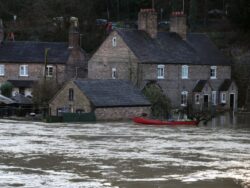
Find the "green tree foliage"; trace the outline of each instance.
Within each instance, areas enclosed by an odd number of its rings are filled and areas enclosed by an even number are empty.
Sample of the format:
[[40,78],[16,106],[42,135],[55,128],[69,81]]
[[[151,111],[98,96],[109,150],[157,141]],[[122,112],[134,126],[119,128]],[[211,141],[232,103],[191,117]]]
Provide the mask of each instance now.
[[10,82],[4,82],[6,83],[2,84],[0,90],[1,90],[1,94],[7,97],[11,97],[13,86]]
[[151,103],[152,105],[151,112],[152,110],[152,115],[156,117],[161,117],[166,118],[170,112],[171,108],[171,104],[169,99],[164,95],[162,90],[159,85],[158,85],[155,83],[148,83],[143,90],[143,93],[148,99]]

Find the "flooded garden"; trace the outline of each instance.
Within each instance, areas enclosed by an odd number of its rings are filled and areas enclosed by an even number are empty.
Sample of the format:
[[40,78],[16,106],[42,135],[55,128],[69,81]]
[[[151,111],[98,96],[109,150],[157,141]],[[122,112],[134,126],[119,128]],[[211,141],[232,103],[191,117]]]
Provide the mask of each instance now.
[[131,122],[115,123],[75,124],[53,124],[0,120],[0,187],[73,187],[96,188],[163,188],[167,187],[176,188],[219,188],[223,187],[232,188],[250,187],[250,119],[249,115],[234,116],[230,115],[223,115],[211,121],[208,125],[201,125],[197,127],[161,127],[137,125]]

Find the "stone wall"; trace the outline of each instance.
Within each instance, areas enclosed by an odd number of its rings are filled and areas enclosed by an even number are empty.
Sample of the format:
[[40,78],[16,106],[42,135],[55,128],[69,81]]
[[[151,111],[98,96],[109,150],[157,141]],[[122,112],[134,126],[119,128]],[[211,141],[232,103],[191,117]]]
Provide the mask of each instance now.
[[[92,57],[89,61],[88,66],[88,78],[93,79],[112,79],[112,68],[116,68],[117,74],[117,79],[131,80],[135,84],[137,80],[137,64],[138,60],[137,59],[133,53],[128,47],[121,37],[120,37],[116,31],[113,31],[103,43],[97,51]],[[112,41],[112,40],[115,36],[116,38],[116,46],[113,46]]]
[[140,116],[144,113],[148,114],[149,116],[150,112],[150,107],[114,107],[112,108],[97,108],[95,111],[96,116],[97,120],[128,120],[136,116]]
[[[60,108],[69,108],[70,110],[70,112],[74,113],[77,111],[75,110],[81,109],[85,112],[87,113],[92,111],[91,105],[89,100],[87,98],[77,86],[71,81],[72,82],[68,82],[63,88],[63,89],[58,92],[54,98],[54,99],[51,100],[50,105],[49,103],[51,115],[56,116],[57,114],[57,109]],[[69,101],[69,89],[73,89],[74,93],[74,99],[73,101]]]

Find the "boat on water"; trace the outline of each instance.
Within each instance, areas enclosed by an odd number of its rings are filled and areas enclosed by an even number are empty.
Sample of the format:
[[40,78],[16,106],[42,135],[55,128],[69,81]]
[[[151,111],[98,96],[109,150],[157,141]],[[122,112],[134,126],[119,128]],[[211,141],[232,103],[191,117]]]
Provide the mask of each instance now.
[[160,120],[152,119],[141,117],[135,117],[131,120],[134,120],[132,121],[139,124],[152,125],[158,125],[175,126],[179,126],[177,125],[184,126],[196,126],[200,123],[197,121],[190,120],[178,121],[164,121]]

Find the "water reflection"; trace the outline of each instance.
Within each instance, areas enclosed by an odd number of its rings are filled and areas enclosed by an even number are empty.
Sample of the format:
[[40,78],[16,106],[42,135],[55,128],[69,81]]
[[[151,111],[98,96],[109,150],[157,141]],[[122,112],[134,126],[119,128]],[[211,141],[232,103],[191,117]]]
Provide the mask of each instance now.
[[250,135],[249,116],[224,114],[222,116],[214,119],[206,125],[202,125],[198,127],[180,127],[174,128],[136,125],[130,122],[124,123],[71,124],[51,124],[23,122],[0,121],[0,187],[73,187],[96,188],[161,188],[165,187],[178,188],[182,187],[189,188],[219,188],[223,187],[232,188],[244,187],[240,183],[250,184]]

